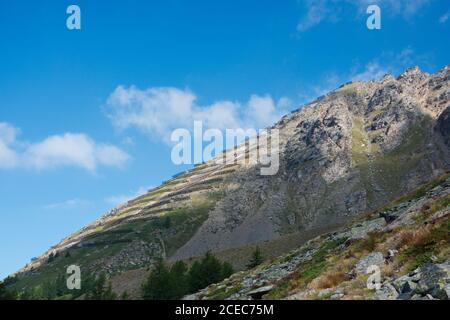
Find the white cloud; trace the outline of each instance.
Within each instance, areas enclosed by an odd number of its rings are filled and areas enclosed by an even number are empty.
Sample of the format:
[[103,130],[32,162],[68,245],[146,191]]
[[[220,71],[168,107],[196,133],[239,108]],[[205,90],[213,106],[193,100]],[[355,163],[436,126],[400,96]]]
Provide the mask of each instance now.
[[379,79],[386,74],[396,75],[415,65],[425,64],[429,60],[427,55],[417,55],[414,50],[410,48],[406,48],[398,53],[390,52],[385,52],[379,57],[374,59],[365,65],[364,69],[362,70],[355,66],[350,76],[350,80],[355,81],[366,81]]
[[134,86],[127,88],[119,85],[107,100],[106,109],[113,124],[119,129],[136,128],[141,131],[160,138],[168,143],[171,131],[178,128],[191,128],[194,121],[203,121],[204,127],[217,129],[250,128],[261,129],[273,124],[277,120],[286,112],[291,103],[288,98],[281,98],[276,104],[270,96],[252,95],[247,103],[243,103],[228,100],[218,101],[208,105],[197,105],[197,97],[193,92],[172,87],[152,88],[141,90]]
[[21,131],[19,129],[14,127],[7,123],[0,123],[0,141],[4,142],[6,144],[10,144],[14,142],[16,138],[17,134]]
[[110,96],[107,102],[107,106],[112,106],[113,112],[110,116],[114,123],[118,128],[123,129],[133,126],[145,131],[150,129],[161,135],[167,131],[167,127],[172,123],[186,123],[188,117],[191,113],[195,96],[187,90],[180,90],[176,88],[152,88],[145,90],[140,90],[134,86],[127,88],[119,86]]
[[297,24],[297,31],[303,32],[321,23],[322,21],[327,20],[331,13],[331,7],[327,0],[308,0],[304,2],[307,8],[307,12],[301,21]]
[[276,105],[272,99],[273,98],[267,95],[265,96],[252,95],[248,103],[247,112],[248,119],[252,119],[255,123],[258,128],[273,124],[280,118],[279,110],[281,110],[284,106],[288,106],[290,102],[287,98],[282,98]]
[[353,81],[366,81],[379,79],[383,76],[388,73],[388,70],[377,62],[372,62],[368,63],[363,71],[355,75],[350,79]]
[[106,144],[95,144],[95,157],[98,164],[113,167],[121,167],[130,159],[129,155],[117,147],[112,145]]
[[113,145],[105,144],[98,144],[85,134],[66,133],[62,135],[55,135],[48,137],[41,142],[33,143],[22,142],[17,140],[18,129],[6,123],[0,123],[0,168],[4,169],[9,168],[20,167],[36,169],[45,169],[64,166],[71,166],[80,167],[94,172],[99,165],[115,167],[120,167],[130,158],[128,154]]
[[192,109],[190,114],[186,114],[185,119],[190,119],[187,125],[191,125],[194,120],[203,121],[206,127],[213,128],[221,129],[226,128],[235,128],[239,127],[243,125],[240,120],[238,115],[240,106],[239,103],[228,101],[220,101],[212,104],[212,105],[204,107],[195,107]]
[[124,194],[116,195],[106,198],[105,201],[110,204],[114,206],[115,206],[126,203],[128,201],[136,198],[146,193],[152,187],[140,187],[138,190],[129,194]]
[[12,149],[12,145],[16,139],[16,135],[18,134],[19,130],[9,124],[5,123],[0,123],[0,168],[11,168],[16,166],[18,159],[16,152]]
[[386,12],[388,16],[393,17],[401,16],[405,19],[409,19],[418,13],[425,6],[433,0],[304,0],[302,2],[306,12],[301,19],[297,26],[297,31],[304,32],[313,27],[323,22],[331,22],[331,23],[339,21],[343,16],[341,8],[345,5],[350,5],[356,8],[360,17],[366,14],[366,10],[369,5],[377,4],[381,7],[382,13]]
[[44,206],[44,208],[48,210],[57,209],[68,209],[76,207],[85,206],[90,204],[90,202],[85,200],[79,199],[71,199],[62,202],[52,203]]
[[413,49],[408,47],[398,52],[384,52],[379,56],[371,60],[365,64],[355,62],[349,72],[339,73],[334,71],[330,71],[322,76],[322,80],[318,84],[304,86],[299,94],[299,100],[303,104],[308,103],[314,100],[318,97],[333,91],[341,85],[350,81],[363,81],[378,80],[386,74],[398,75],[410,67],[417,65],[425,66],[432,60],[429,54],[417,54]]
[[450,11],[447,11],[446,13],[439,18],[439,22],[442,24],[445,24],[448,20],[450,17]]
[[0,169],[3,168],[11,168],[16,166],[17,161],[17,157],[16,153],[7,146],[7,145],[0,141]]

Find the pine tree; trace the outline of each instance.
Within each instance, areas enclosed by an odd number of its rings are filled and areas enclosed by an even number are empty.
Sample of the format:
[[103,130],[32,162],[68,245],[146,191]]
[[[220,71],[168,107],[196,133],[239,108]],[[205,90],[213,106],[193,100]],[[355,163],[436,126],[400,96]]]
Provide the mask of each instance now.
[[0,300],[15,300],[18,298],[16,293],[14,291],[8,290],[7,286],[8,284],[8,279],[4,281],[5,282],[0,281]]
[[191,292],[195,292],[206,287],[211,284],[219,282],[223,279],[223,267],[221,263],[212,253],[208,252],[202,259],[200,262],[195,262],[192,266],[189,272],[189,276],[190,288]]
[[201,277],[202,275],[202,267],[200,262],[199,261],[195,261],[192,265],[190,269],[188,274],[189,288],[190,292],[195,292],[203,288],[202,286],[203,284]]
[[230,263],[221,263],[215,256],[208,252],[200,261],[195,261],[189,270],[184,262],[180,261],[173,264],[169,269],[162,259],[155,264],[148,278],[142,287],[142,295],[144,299],[153,300],[180,299],[187,294],[195,292],[213,283],[216,283],[228,277],[234,272]]
[[179,299],[189,293],[189,289],[188,278],[187,273],[188,269],[186,265],[183,261],[178,261],[171,267],[170,272],[171,299]]
[[110,282],[106,285],[106,278],[105,274],[101,274],[98,278],[95,279],[91,287],[86,293],[85,298],[87,300],[114,300],[118,297],[116,295],[112,290],[112,286]]
[[110,281],[109,283],[105,290],[104,290],[100,300],[115,300],[117,299],[117,295],[113,292],[112,287],[112,285]]
[[250,269],[254,268],[259,265],[263,262],[263,258],[259,246],[257,246],[252,254],[251,260],[250,261],[247,265],[247,268]]
[[50,263],[54,261],[55,257],[54,253],[50,253],[50,255],[48,257],[47,262]]
[[120,299],[121,300],[130,300],[130,297],[127,291],[125,291],[121,294]]
[[222,266],[222,276],[220,276],[224,279],[230,277],[234,272],[234,270],[231,264],[227,262],[224,262]]
[[171,298],[171,280],[170,273],[166,265],[162,259],[159,259],[155,265],[147,280],[142,287],[143,298],[147,300],[162,300]]

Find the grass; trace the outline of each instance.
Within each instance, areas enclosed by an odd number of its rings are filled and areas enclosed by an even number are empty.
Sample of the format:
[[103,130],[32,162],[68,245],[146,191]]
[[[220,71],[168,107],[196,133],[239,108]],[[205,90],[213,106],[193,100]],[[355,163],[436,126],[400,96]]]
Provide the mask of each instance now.
[[304,288],[313,280],[323,273],[327,269],[328,265],[327,256],[336,248],[347,241],[347,238],[339,239],[325,242],[314,255],[312,259],[300,265],[295,272],[288,277],[284,282],[268,294],[265,298],[272,299],[278,299],[286,296],[288,292],[295,288]]
[[416,221],[419,222],[423,222],[429,218],[434,214],[439,211],[446,208],[450,207],[450,195],[447,195],[434,201],[430,204],[426,204],[421,208],[421,212],[419,216],[416,217]]
[[241,286],[237,286],[230,289],[228,289],[225,287],[218,289],[217,289],[210,293],[207,297],[207,299],[212,300],[224,300],[230,297],[241,290]]
[[195,195],[191,197],[192,202],[191,207],[180,209],[173,212],[168,215],[173,223],[175,232],[173,232],[171,236],[163,238],[165,242],[168,257],[174,253],[192,237],[207,218],[210,211],[214,208],[216,204],[225,194],[219,190],[209,192]]
[[446,219],[435,225],[428,225],[418,230],[408,230],[409,234],[406,236],[404,235],[408,232],[404,232],[402,245],[404,247],[397,263],[402,264],[408,272],[430,261],[432,256],[436,255],[438,251],[450,246],[450,219],[447,217]]
[[345,273],[341,271],[337,272],[332,271],[334,272],[327,272],[311,281],[310,285],[309,283],[309,288],[316,290],[330,288],[334,287],[342,282],[347,278]]
[[348,84],[338,89],[337,88],[337,92],[346,93],[352,92],[356,90],[356,89],[360,83],[358,82],[354,82],[349,84]]

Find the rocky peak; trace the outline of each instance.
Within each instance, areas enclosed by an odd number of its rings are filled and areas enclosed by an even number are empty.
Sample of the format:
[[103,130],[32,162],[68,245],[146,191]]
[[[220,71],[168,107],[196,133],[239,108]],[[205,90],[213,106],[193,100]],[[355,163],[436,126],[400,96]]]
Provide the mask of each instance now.
[[423,80],[429,76],[425,73],[421,71],[421,70],[418,66],[414,66],[414,67],[409,68],[396,79],[402,82],[407,82],[409,83]]
[[386,83],[392,81],[396,80],[395,79],[391,74],[386,74],[381,78],[380,83]]

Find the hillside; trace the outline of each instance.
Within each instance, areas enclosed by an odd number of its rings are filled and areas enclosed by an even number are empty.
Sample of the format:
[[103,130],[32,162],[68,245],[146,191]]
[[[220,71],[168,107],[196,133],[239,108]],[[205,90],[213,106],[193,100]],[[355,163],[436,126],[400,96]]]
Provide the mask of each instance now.
[[[433,75],[423,73],[417,68],[411,68],[397,78],[387,75],[380,80],[347,84],[283,117],[273,128],[280,129],[280,169],[275,176],[260,176],[259,165],[249,164],[217,165],[214,159],[174,177],[155,189],[112,210],[98,220],[66,238],[16,273],[17,281],[13,287],[18,290],[31,290],[60,275],[64,275],[67,265],[78,264],[85,274],[105,273],[111,278],[115,291],[120,292],[126,290],[138,298],[140,285],[152,264],[161,257],[171,262],[194,259],[211,250],[221,259],[232,262],[237,269],[242,269],[255,245],[260,246],[266,258],[273,258],[298,247],[316,236],[335,230],[345,225],[361,214],[383,207],[395,199],[442,175],[450,169],[450,66]],[[340,246],[347,242],[336,239]]]
[[[393,202],[381,209],[364,215],[340,230],[314,238],[301,247],[271,261],[267,262],[252,270],[235,274],[221,283],[212,285],[196,294],[186,297],[186,299],[329,299],[337,300],[346,299],[450,299],[450,173]],[[373,271],[367,272],[369,267],[374,265],[380,268],[380,289],[367,289],[367,282]]]

